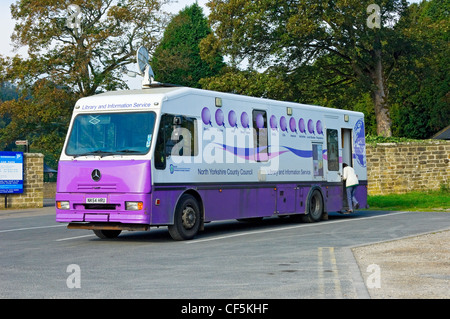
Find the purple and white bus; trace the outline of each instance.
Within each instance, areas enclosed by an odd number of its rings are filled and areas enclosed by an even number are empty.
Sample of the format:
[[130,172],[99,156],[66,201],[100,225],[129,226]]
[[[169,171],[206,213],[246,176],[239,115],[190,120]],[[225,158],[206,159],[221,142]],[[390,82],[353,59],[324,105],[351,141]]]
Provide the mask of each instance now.
[[346,208],[345,191],[341,178],[344,162],[353,167],[360,179],[356,194],[361,209],[367,206],[367,179],[364,128],[364,117],[362,113],[183,87],[156,87],[139,90],[110,92],[80,99],[75,106],[68,133],[59,162],[56,199],[56,222],[68,223],[70,229],[92,229],[99,238],[115,238],[124,230],[147,230],[155,226],[168,226],[169,234],[176,240],[192,239],[206,222],[234,219],[243,220],[276,216],[293,216],[311,222],[319,221],[329,212],[341,212]]

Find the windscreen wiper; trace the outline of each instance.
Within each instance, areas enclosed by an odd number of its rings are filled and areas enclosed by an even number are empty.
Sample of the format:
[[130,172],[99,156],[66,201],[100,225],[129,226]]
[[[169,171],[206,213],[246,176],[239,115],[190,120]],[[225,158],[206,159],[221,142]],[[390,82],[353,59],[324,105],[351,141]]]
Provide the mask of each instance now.
[[123,149],[125,150],[120,150],[115,153],[127,153],[132,154],[137,153],[141,153],[140,151],[128,149]]
[[123,149],[125,150],[121,150],[113,152],[108,152],[100,150],[93,151],[80,154],[74,155],[75,159],[76,157],[85,156],[94,155],[102,157],[107,156],[111,156],[121,154],[132,154],[141,153],[140,151],[128,149]]
[[108,152],[100,150],[96,150],[96,151],[89,152],[75,155],[74,157],[76,158],[77,157],[83,156],[96,155],[101,157],[106,156],[114,155],[114,153],[110,152]]

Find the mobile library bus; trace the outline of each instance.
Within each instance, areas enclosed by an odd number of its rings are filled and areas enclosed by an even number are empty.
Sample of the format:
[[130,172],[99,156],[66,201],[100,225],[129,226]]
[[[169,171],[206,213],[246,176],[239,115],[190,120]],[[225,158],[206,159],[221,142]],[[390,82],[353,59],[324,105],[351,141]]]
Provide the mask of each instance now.
[[68,223],[68,228],[91,229],[101,238],[114,238],[123,230],[148,230],[154,226],[168,226],[170,235],[176,240],[192,239],[207,222],[232,219],[238,220],[276,216],[297,216],[309,222],[319,221],[327,212],[342,212],[346,207],[345,189],[341,179],[344,162],[354,168],[359,180],[356,196],[361,207],[367,207],[367,179],[363,113],[183,87],[156,85],[139,90],[108,92],[80,99],[75,105],[67,136],[59,162],[56,199],[56,222]]

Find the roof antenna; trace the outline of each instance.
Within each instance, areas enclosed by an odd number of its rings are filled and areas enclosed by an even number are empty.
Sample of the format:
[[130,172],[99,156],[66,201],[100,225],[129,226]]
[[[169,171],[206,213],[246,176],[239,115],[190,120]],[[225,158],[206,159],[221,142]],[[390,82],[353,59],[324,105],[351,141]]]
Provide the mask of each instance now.
[[131,77],[136,77],[137,74],[143,77],[142,84],[142,88],[147,88],[159,85],[159,82],[154,80],[154,73],[149,63],[149,54],[147,49],[142,45],[137,51],[136,59],[139,72],[130,71],[124,65],[122,68],[122,72],[126,74]]

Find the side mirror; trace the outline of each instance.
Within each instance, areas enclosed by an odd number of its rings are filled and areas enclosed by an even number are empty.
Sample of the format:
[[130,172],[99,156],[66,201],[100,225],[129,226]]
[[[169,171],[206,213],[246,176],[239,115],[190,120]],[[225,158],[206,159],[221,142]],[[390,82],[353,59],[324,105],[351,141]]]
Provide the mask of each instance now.
[[181,125],[182,121],[182,120],[181,116],[174,116],[173,119],[173,125]]

